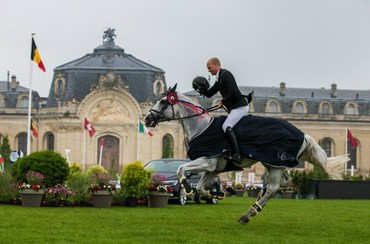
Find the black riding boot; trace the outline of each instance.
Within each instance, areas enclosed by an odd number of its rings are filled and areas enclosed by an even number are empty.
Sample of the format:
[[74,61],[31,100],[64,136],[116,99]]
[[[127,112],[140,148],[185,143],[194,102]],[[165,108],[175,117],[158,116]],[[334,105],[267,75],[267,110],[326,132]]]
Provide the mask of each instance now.
[[241,164],[241,160],[242,161],[236,136],[231,127],[229,126],[228,126],[225,133],[226,135],[226,137],[230,145],[231,149],[231,155],[230,159],[236,163],[239,164]]

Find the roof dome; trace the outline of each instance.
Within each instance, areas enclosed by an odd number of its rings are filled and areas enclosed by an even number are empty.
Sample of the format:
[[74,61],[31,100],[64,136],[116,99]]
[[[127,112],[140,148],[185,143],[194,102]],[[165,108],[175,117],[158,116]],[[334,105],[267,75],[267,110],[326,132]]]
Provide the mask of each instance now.
[[79,101],[83,100],[86,96],[96,85],[100,77],[107,75],[108,72],[117,76],[122,87],[127,87],[132,95],[140,102],[148,100],[156,101],[156,96],[153,91],[153,83],[159,81],[165,86],[164,70],[140,60],[129,54],[125,53],[124,49],[115,44],[115,29],[109,28],[104,32],[103,39],[103,44],[95,48],[92,53],[87,54],[80,58],[59,66],[54,69],[54,75],[52,84],[50,90],[47,105],[49,107],[55,107],[59,103],[56,101],[64,102],[73,99]]

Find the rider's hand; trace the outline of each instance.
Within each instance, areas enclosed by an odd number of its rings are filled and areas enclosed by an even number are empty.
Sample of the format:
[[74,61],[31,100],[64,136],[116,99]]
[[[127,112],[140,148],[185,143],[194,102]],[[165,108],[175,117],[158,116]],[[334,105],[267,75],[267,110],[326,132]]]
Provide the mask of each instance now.
[[222,100],[220,100],[219,104],[219,108],[222,108],[223,106]]

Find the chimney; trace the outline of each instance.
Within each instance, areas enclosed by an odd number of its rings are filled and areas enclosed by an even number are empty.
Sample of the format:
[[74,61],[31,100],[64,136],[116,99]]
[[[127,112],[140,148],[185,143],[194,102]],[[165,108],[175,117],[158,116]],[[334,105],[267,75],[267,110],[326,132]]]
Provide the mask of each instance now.
[[286,83],[285,82],[281,82],[280,85],[280,93],[279,91],[280,96],[285,96],[286,94]]
[[337,96],[337,84],[333,83],[331,86],[331,96],[332,98],[336,98]]
[[12,91],[15,91],[17,87],[18,83],[19,84],[16,80],[16,76],[14,75],[12,75],[11,78],[11,82],[10,87]]

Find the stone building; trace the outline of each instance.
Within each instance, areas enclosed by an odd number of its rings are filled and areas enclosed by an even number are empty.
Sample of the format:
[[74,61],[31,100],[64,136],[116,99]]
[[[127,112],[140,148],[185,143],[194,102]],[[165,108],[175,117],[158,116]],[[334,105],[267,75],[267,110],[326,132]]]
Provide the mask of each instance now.
[[[71,162],[75,162],[86,168],[100,161],[100,140],[104,140],[101,164],[108,169],[112,168],[120,171],[123,165],[137,159],[145,162],[162,156],[161,146],[167,139],[172,145],[172,149],[175,157],[179,157],[185,154],[183,135],[176,123],[168,123],[152,130],[153,137],[138,132],[138,124],[143,118],[163,91],[167,89],[163,70],[140,60],[129,54],[125,53],[124,49],[115,44],[115,36],[114,29],[109,29],[104,32],[103,44],[97,47],[89,54],[55,68],[48,98],[40,98],[37,92],[33,92],[32,119],[38,127],[38,138],[32,136],[31,145],[31,152],[41,150],[56,150],[66,157],[65,150],[70,150],[68,156]],[[28,89],[21,87],[14,76],[11,81],[1,81],[0,92],[0,130],[1,136],[8,135],[11,149],[26,152],[27,144],[27,132]],[[84,122],[86,117],[97,132],[91,137],[84,128]]]
[[[103,150],[101,163],[105,168],[120,171],[123,165],[138,159],[144,162],[162,157],[163,145],[170,143],[175,158],[186,158],[186,148],[182,130],[177,121],[163,123],[152,130],[153,137],[138,132],[138,122],[143,119],[158,97],[167,88],[164,70],[140,60],[125,52],[123,48],[115,44],[116,35],[110,27],[103,35],[103,43],[88,54],[55,68],[48,98],[41,98],[35,90],[32,94],[32,118],[38,129],[38,137],[31,137],[31,152],[41,150],[55,150],[66,156],[66,149],[70,150],[68,157],[71,161],[79,164],[85,169],[99,162],[101,147]],[[292,88],[281,82],[279,87],[239,87],[245,95],[254,89],[254,99],[250,105],[250,112],[256,115],[284,118],[319,141],[329,157],[350,153],[351,160],[348,164],[348,170],[353,165],[356,174],[369,174],[370,168],[369,152],[370,148],[370,90],[339,90],[336,84],[332,84],[330,89]],[[10,80],[8,74],[8,79],[0,82],[0,136],[8,135],[11,149],[26,152],[28,127],[27,129],[28,89],[21,86],[14,75]],[[194,91],[185,93],[206,108],[216,105],[222,97],[216,96],[210,99],[203,98]],[[91,137],[84,128],[84,118],[89,120],[97,132]],[[360,145],[354,147],[347,141],[346,134],[347,127]],[[260,164],[250,169],[261,175],[264,169]],[[213,113],[219,115],[225,113],[221,110]],[[232,174],[228,173],[223,176],[229,179]],[[99,145],[104,138],[104,146]],[[300,167],[310,167],[305,164]]]

